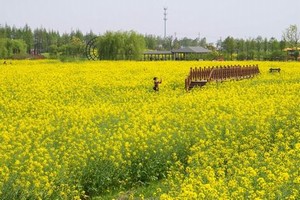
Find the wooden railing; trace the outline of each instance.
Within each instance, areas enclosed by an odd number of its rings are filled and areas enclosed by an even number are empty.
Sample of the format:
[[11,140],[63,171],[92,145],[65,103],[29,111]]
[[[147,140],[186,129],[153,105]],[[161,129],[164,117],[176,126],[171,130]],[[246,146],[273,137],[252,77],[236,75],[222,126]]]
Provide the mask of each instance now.
[[247,65],[243,66],[239,65],[231,65],[229,66],[224,66],[210,67],[198,68],[196,67],[195,69],[191,68],[190,70],[190,74],[188,76],[185,80],[185,86],[186,90],[190,90],[191,89],[195,86],[202,86],[206,84],[207,82],[212,81],[222,81],[228,79],[237,79],[237,80],[241,79],[250,78],[254,76],[259,73],[259,70],[258,65]]

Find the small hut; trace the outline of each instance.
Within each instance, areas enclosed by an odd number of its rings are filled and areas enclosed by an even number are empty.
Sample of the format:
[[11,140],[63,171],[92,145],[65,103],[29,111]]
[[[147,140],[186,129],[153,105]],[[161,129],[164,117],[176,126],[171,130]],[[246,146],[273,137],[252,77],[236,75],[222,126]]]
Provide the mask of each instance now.
[[287,52],[288,61],[289,60],[293,60],[295,59],[300,60],[300,56],[299,54],[300,48],[298,47],[299,48],[293,47],[295,48],[286,48],[282,50]]

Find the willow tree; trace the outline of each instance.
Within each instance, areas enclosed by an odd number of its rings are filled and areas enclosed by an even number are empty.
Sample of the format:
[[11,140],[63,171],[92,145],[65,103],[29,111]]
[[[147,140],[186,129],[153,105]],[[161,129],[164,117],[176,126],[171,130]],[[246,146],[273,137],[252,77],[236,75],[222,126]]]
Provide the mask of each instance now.
[[143,51],[145,50],[145,40],[143,36],[133,31],[125,32],[117,31],[119,32],[106,32],[104,35],[100,36],[97,42],[99,57],[102,60],[137,60],[141,59]]

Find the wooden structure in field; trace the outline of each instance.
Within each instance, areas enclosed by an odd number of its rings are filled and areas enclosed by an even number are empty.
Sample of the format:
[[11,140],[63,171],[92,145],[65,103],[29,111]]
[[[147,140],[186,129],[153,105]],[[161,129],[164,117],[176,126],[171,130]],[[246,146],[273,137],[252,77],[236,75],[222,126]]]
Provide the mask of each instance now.
[[221,81],[231,79],[239,80],[242,79],[251,78],[258,74],[259,70],[258,65],[247,65],[243,66],[239,65],[231,65],[229,66],[225,66],[209,67],[190,69],[190,72],[188,76],[185,80],[185,88],[187,91],[191,89],[196,86],[204,86],[207,82],[214,81]]
[[142,59],[151,61],[164,60],[173,60],[173,55],[171,51],[147,51],[143,53],[144,58]]
[[143,58],[146,62],[146,60],[150,61],[165,60],[190,60],[197,57],[197,55],[201,55],[206,54],[211,52],[211,51],[205,48],[198,46],[194,47],[183,47],[179,49],[168,51],[147,51],[143,53]]
[[287,59],[290,60],[296,60],[300,61],[300,56],[299,54],[300,48],[295,47],[293,48],[286,48],[282,50],[287,52]]
[[197,47],[186,47],[175,50],[172,50],[173,56],[175,60],[190,60],[191,57],[197,57],[197,55],[210,53],[211,51],[207,49],[200,46],[195,46]]

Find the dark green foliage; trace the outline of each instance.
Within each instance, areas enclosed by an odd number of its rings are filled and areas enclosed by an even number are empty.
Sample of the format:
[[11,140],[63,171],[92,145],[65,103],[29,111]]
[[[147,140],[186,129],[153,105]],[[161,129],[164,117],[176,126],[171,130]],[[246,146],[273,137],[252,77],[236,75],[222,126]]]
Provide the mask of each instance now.
[[227,37],[222,44],[222,48],[226,53],[228,57],[228,59],[233,60],[233,55],[236,45],[236,43],[233,37]]
[[286,53],[279,50],[275,50],[277,51],[273,51],[270,56],[270,59],[268,60],[277,61],[283,61],[287,59],[287,55]]
[[220,52],[223,53],[226,60],[278,60],[283,61],[287,59],[287,53],[283,51],[287,45],[285,41],[279,41],[272,37],[268,40],[267,38],[263,39],[260,35],[255,39],[250,38],[246,40],[242,39],[235,39],[231,37],[227,37],[224,41],[220,41],[218,43],[221,47]]
[[107,32],[102,36],[100,36],[97,42],[98,52],[99,50],[99,55],[101,60],[137,60],[141,59],[142,54],[145,49],[145,41],[143,36],[133,31],[127,32],[122,32],[118,31],[120,32]]
[[[299,33],[296,25],[290,25],[283,33],[283,39],[279,41],[273,37],[269,39],[259,36],[255,38],[242,39],[234,38],[230,36],[226,37],[225,40],[219,39],[216,44],[211,43],[207,43],[206,38],[197,38],[193,39],[185,37],[181,38],[170,36],[163,38],[159,36],[151,35],[142,35],[133,31],[121,32],[107,32],[103,35],[100,35],[97,43],[100,59],[105,60],[141,60],[143,53],[146,49],[153,50],[166,50],[179,49],[180,47],[197,46],[201,46],[213,51],[213,53],[205,55],[189,55],[188,60],[197,60],[199,59],[210,60],[222,59],[229,60],[290,60],[299,58],[298,52],[288,53],[284,51],[285,47],[294,48],[299,46],[300,33]],[[85,35],[79,30],[74,31],[60,35],[59,32],[42,28],[37,28],[33,30],[27,25],[22,28],[11,27],[7,25],[3,26],[0,25],[0,58],[26,58],[33,57],[37,55],[46,54],[53,58],[58,58],[62,60],[72,60],[85,59],[85,45],[93,38],[97,36],[91,31]],[[27,54],[32,54],[32,56],[26,55]]]
[[246,60],[247,56],[246,58],[246,53],[244,52],[242,52],[237,55],[237,60],[241,61]]
[[297,60],[299,56],[299,51],[297,49],[294,53],[294,57],[296,61]]
[[26,54],[26,47],[27,47],[26,43],[22,40],[17,39],[17,40],[8,39],[4,38],[0,38],[0,58],[10,58],[14,55],[22,55]]

